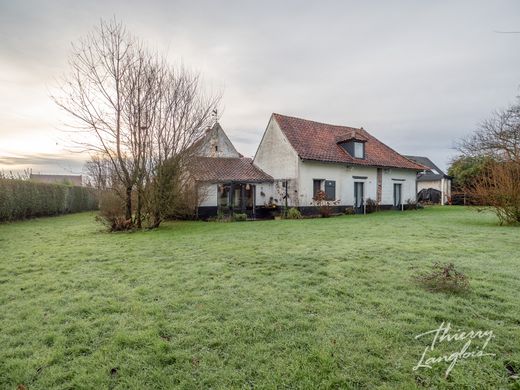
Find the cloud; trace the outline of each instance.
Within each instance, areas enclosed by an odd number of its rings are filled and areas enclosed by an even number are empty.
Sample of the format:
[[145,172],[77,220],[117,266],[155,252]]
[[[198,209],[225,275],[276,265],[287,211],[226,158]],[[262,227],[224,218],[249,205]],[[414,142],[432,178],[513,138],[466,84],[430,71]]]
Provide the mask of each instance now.
[[[47,92],[55,87],[54,79],[67,71],[67,57],[71,41],[76,41],[102,18],[121,18],[131,31],[162,52],[167,52],[170,60],[200,70],[207,84],[216,89],[224,89],[222,124],[243,155],[253,155],[271,113],[276,112],[332,123],[363,127],[400,152],[418,155],[426,154],[444,168],[451,154],[455,140],[470,132],[494,109],[508,104],[518,92],[520,80],[519,34],[495,34],[494,30],[517,30],[520,5],[517,1],[489,2],[485,1],[435,2],[414,2],[408,1],[368,3],[345,1],[313,2],[309,1],[259,2],[227,1],[111,1],[72,2],[57,1],[0,2],[0,86],[0,146],[7,137],[21,139],[33,134],[53,136],[55,128],[68,119],[63,114],[50,108]],[[38,145],[28,145],[27,152],[39,152]]]
[[0,169],[4,171],[9,171],[18,172],[29,169],[35,173],[64,174],[62,173],[79,174],[82,172],[85,161],[84,156],[51,155],[43,154],[32,154],[30,155],[17,155],[0,157]]

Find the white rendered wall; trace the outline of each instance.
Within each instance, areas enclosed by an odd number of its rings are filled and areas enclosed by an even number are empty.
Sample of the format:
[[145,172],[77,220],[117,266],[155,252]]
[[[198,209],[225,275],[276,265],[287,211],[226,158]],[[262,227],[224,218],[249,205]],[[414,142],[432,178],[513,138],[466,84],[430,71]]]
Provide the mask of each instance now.
[[[312,201],[313,193],[313,180],[317,179],[328,180],[334,180],[336,183],[336,199],[340,200],[340,205],[349,206],[354,205],[354,182],[364,182],[364,196],[365,200],[369,198],[373,200],[377,200],[377,168],[373,167],[348,166],[341,164],[324,163],[311,161],[301,161],[299,165],[299,192],[300,206],[310,206]],[[412,170],[398,169],[383,169],[382,178],[382,192],[381,205],[393,205],[393,184],[398,183],[402,185],[402,199],[404,203],[409,199],[416,201],[416,172]]]
[[265,172],[272,176],[275,179],[296,179],[298,172],[298,165],[299,157],[279,127],[275,119],[272,116],[255,155],[253,163]]
[[[310,206],[313,198],[313,180],[317,179],[328,180],[334,180],[336,183],[336,199],[340,200],[339,205],[352,206],[354,203],[354,182],[358,181],[364,183],[365,198],[376,199],[377,191],[377,168],[367,167],[348,167],[342,164],[316,162],[307,160],[308,161],[301,161],[299,165],[299,192],[300,206]],[[356,179],[352,176],[364,177]]]
[[416,171],[412,170],[392,168],[390,169],[383,169],[382,182],[382,205],[393,205],[393,184],[398,183],[402,184],[401,191],[402,189],[402,200],[405,204],[409,199],[416,202]]
[[201,198],[200,207],[213,207],[217,206],[217,202],[218,184],[212,184],[201,184],[199,188],[199,197]]
[[197,154],[200,156],[209,157],[240,157],[240,155],[235,148],[219,124],[216,124],[212,129],[208,131],[198,148]]

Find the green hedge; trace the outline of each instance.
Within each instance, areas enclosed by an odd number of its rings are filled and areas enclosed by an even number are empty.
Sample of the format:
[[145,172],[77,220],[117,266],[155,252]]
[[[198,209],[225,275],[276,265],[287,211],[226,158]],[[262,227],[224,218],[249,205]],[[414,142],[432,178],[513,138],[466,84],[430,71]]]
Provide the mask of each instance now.
[[98,208],[98,200],[95,191],[89,188],[54,184],[40,183],[22,180],[6,179],[0,179],[0,221],[8,221],[35,217],[56,215],[83,211],[94,210]]

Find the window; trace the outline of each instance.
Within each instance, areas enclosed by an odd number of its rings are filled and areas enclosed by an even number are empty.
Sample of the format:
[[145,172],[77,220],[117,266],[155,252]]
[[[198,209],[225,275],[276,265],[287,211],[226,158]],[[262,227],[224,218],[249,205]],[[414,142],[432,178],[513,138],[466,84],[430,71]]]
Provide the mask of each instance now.
[[364,158],[364,143],[360,142],[354,142],[354,157],[357,158]]
[[323,179],[314,179],[313,182],[313,199],[316,199],[317,196],[319,191],[321,191],[323,186]]
[[343,142],[339,143],[338,145],[342,148],[351,156],[355,158],[364,159],[365,157],[365,142],[360,141],[350,140],[351,141]]
[[335,193],[335,186],[336,182],[334,181],[327,180],[326,182],[325,180],[325,195],[327,200],[336,200]]

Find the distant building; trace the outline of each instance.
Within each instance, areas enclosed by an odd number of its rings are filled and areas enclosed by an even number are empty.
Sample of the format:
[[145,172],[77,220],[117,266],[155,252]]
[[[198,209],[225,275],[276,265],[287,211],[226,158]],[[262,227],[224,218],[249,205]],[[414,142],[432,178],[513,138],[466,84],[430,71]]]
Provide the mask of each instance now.
[[55,184],[61,184],[77,186],[82,186],[83,184],[82,175],[65,175],[43,174],[30,174],[30,180],[37,182]]
[[[417,163],[429,168],[429,170],[422,171],[417,174],[417,190],[420,195],[421,191],[422,191],[432,198],[433,203],[445,204],[449,202],[449,198],[451,198],[451,177],[447,175],[427,157],[419,156],[404,156],[407,158]],[[436,197],[432,195],[432,189],[439,192]],[[421,197],[419,194],[419,200]],[[436,201],[437,197],[439,201]]]

